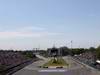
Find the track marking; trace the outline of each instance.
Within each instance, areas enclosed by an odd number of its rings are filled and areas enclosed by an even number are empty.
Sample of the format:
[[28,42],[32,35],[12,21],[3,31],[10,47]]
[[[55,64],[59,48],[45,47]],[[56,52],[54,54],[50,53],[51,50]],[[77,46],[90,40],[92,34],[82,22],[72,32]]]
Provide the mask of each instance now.
[[58,70],[54,69],[56,70],[38,70],[38,72],[66,72],[68,70]]

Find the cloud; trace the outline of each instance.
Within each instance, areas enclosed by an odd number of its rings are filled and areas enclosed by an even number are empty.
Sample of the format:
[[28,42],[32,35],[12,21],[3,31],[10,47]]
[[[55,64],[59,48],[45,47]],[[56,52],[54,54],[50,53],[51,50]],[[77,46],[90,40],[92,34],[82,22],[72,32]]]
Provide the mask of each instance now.
[[32,37],[37,38],[42,37],[51,36],[58,35],[60,33],[53,32],[49,32],[44,29],[46,28],[34,27],[22,27],[24,28],[20,28],[14,31],[15,30],[11,31],[4,31],[0,32],[0,38],[15,38],[24,37],[22,38],[27,37]]
[[22,37],[40,37],[40,34],[35,33],[23,32],[0,32],[0,38],[9,38]]
[[28,26],[26,27],[25,27],[17,29],[17,30],[21,32],[25,32],[38,31],[44,31],[45,29],[45,28],[33,26]]

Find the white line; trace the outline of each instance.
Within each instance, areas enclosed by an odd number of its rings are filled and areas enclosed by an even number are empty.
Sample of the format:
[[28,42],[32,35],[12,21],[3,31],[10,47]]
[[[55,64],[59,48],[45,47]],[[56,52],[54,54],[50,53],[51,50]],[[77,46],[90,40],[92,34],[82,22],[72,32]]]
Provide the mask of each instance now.
[[66,72],[66,70],[38,70],[38,72]]

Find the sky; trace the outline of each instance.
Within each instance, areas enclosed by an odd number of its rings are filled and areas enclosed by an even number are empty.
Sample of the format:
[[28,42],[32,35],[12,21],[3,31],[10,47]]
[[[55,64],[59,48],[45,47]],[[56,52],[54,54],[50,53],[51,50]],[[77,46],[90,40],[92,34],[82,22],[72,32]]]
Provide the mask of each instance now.
[[0,0],[0,49],[28,49],[39,48],[44,49],[52,47],[54,45],[57,47],[66,46],[71,47],[71,42],[70,44],[71,39],[73,41],[72,46],[74,47],[78,47],[87,48],[92,47],[90,46],[96,47],[100,45],[100,0]]

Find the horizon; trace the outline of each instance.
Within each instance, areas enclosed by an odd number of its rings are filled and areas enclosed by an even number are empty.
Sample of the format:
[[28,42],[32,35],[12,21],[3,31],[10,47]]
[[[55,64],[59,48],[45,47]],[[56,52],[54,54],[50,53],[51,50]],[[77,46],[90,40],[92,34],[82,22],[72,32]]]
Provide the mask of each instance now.
[[[28,51],[26,50],[30,51],[43,50],[47,50],[53,48],[54,46],[50,47],[42,49],[37,47],[38,48],[33,48],[27,49],[29,48],[25,49],[26,48],[22,49],[18,48],[20,49],[12,49],[14,48],[6,49],[0,49],[0,50],[4,50],[9,51],[9,50],[18,51]],[[82,47],[74,47],[62,46],[58,46],[60,47],[55,46],[55,47],[56,48],[66,47],[70,49],[78,49],[76,48],[82,49],[80,48],[85,49],[90,49],[91,47],[96,48],[98,48],[100,45],[96,47],[91,46],[86,48]]]
[[57,47],[66,46],[70,48],[71,47],[70,42],[72,39],[73,43],[73,48],[81,48],[98,47],[100,44],[100,34],[99,36],[100,28],[100,7],[100,1],[98,0],[86,0],[82,1],[78,0],[41,0],[8,0],[1,0],[0,3],[0,45],[0,49],[22,49],[31,49],[36,48],[45,49],[53,47],[54,43],[56,46]]

